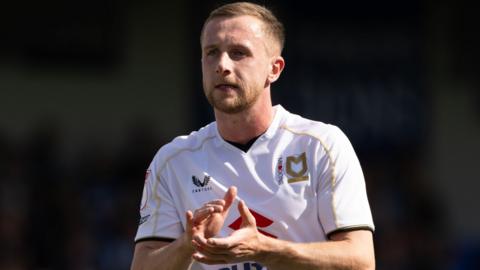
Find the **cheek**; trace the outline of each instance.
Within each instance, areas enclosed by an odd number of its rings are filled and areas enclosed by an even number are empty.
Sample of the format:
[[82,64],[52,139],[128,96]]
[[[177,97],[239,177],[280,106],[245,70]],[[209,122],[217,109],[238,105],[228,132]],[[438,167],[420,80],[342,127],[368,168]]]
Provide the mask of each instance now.
[[211,60],[207,59],[202,59],[201,63],[202,67],[202,71],[207,72],[210,70],[211,70],[213,64]]
[[253,79],[256,80],[264,79],[268,75],[268,71],[267,68],[264,63],[260,63],[256,62],[255,63],[251,63],[242,67],[238,70],[242,70],[239,72],[247,75],[248,73],[248,77]]
[[205,63],[202,63],[202,76],[204,81],[208,81],[211,76],[212,72],[212,71],[209,65]]
[[206,64],[203,60],[201,65],[202,73],[203,74],[205,74],[208,70],[207,64]]
[[260,69],[258,68],[254,70],[256,71],[252,74],[255,78],[255,81],[259,83],[257,84],[263,84],[268,77],[269,73],[268,69],[263,65],[263,66],[259,64],[258,66],[265,67],[265,68]]

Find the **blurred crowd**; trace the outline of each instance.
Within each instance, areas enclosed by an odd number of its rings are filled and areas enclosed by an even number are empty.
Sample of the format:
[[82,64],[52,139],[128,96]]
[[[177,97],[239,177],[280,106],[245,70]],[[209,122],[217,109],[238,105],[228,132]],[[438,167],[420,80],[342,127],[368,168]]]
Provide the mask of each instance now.
[[114,151],[107,150],[101,142],[88,142],[75,148],[74,152],[68,157],[60,150],[61,132],[45,125],[35,131],[23,142],[7,136],[6,132],[0,133],[0,251],[0,270],[39,269],[128,269],[133,253],[133,240],[138,220],[138,211],[146,167],[162,142],[144,129],[133,130],[126,141]]

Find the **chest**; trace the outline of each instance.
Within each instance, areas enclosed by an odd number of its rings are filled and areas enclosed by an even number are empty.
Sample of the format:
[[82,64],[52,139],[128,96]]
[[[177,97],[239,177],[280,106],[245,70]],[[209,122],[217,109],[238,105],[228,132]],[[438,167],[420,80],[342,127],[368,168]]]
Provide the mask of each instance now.
[[186,153],[181,157],[170,161],[167,170],[169,182],[176,194],[175,199],[180,207],[179,212],[195,209],[209,201],[222,198],[229,186],[236,186],[238,191],[237,201],[244,200],[254,211],[265,216],[279,218],[286,221],[298,218],[307,208],[309,203],[315,196],[316,178],[315,157],[308,147],[286,147],[269,148],[256,146],[247,153],[230,149],[222,151],[214,151],[209,148],[193,153]]
[[315,185],[316,168],[314,154],[306,147],[271,149],[264,147],[257,147],[246,153],[236,149],[229,149],[222,151],[215,151],[208,149],[186,155],[171,162],[170,169],[173,173],[168,177],[181,185],[185,189],[190,190],[192,194],[198,193],[198,195],[212,193],[214,186],[218,186],[224,191],[230,186],[235,185],[240,190],[239,194],[249,197],[254,202],[265,200],[270,195],[276,193],[284,184],[297,193],[302,193],[305,187]]

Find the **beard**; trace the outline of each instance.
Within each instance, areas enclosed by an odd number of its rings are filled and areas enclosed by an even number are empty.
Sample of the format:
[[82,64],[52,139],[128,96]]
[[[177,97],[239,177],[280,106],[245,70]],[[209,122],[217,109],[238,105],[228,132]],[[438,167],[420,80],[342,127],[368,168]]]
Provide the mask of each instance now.
[[212,107],[218,110],[227,114],[235,114],[243,111],[251,107],[256,101],[260,95],[263,89],[260,87],[249,88],[242,85],[238,85],[234,91],[234,94],[228,93],[224,93],[220,90],[213,87],[207,88],[204,82],[204,90],[208,101]]

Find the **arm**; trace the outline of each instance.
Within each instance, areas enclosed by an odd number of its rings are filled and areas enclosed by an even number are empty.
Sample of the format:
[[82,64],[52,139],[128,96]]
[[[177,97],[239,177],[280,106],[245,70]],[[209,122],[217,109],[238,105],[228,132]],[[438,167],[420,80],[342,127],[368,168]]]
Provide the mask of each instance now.
[[340,232],[333,235],[331,241],[310,243],[296,243],[270,238],[259,233],[256,227],[255,219],[242,200],[239,204],[239,210],[242,216],[242,227],[227,238],[213,238],[207,239],[199,237],[194,237],[194,245],[197,250],[192,257],[198,261],[208,264],[217,264],[238,262],[250,260],[258,262],[272,270],[295,269],[361,269],[370,270],[375,268],[375,263],[372,237],[371,232],[361,230],[346,232]]
[[372,236],[371,232],[366,230],[358,230],[354,231],[337,233],[332,236],[332,241],[325,242],[305,243],[293,243],[270,238],[264,241],[263,254],[261,261],[270,269],[280,270],[285,269],[363,269],[367,270],[375,269],[375,263]]
[[193,252],[193,249],[187,238],[186,234],[184,234],[172,243],[160,241],[144,241],[136,244],[134,254],[131,270],[165,269],[166,270],[185,270],[189,268],[192,262],[191,256]]
[[185,232],[177,239],[171,243],[163,241],[146,241],[137,243],[135,247],[134,256],[131,268],[133,270],[163,269],[164,270],[185,270],[189,268],[192,262],[192,255],[194,251],[192,244],[192,239],[193,235],[209,238],[216,235],[223,225],[224,220],[229,211],[229,209],[236,196],[237,191],[235,187],[230,187],[222,200],[217,200],[209,202],[193,212],[187,210],[186,217],[187,224]]

